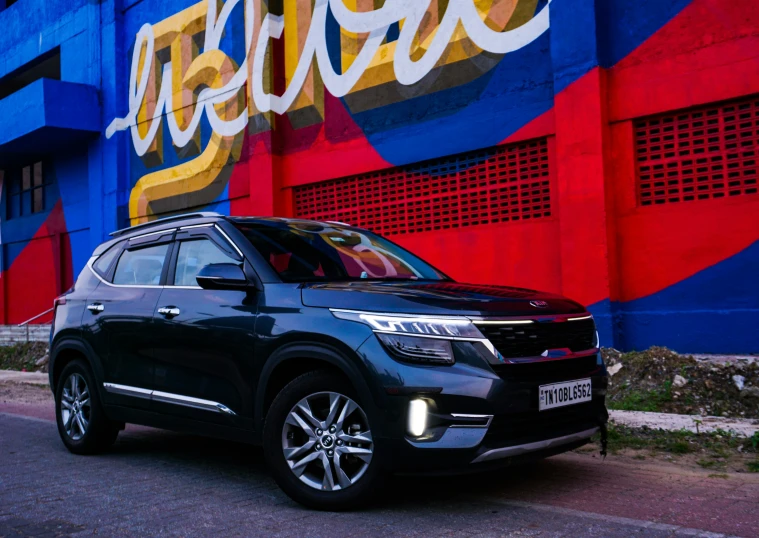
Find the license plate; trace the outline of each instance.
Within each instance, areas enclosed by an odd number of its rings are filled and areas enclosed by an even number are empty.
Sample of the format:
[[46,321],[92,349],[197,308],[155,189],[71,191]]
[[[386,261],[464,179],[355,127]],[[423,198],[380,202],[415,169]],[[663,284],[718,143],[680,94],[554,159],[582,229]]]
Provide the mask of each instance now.
[[571,405],[592,400],[592,388],[591,379],[582,379],[539,386],[539,411]]

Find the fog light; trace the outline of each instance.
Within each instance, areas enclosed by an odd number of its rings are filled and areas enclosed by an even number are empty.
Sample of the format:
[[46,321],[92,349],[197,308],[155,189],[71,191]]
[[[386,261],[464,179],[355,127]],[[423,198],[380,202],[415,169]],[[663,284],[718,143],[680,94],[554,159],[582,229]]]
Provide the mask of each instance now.
[[418,399],[416,400],[412,400],[409,404],[408,423],[407,428],[410,435],[417,437],[422,436],[425,432],[427,420],[427,403],[423,400]]

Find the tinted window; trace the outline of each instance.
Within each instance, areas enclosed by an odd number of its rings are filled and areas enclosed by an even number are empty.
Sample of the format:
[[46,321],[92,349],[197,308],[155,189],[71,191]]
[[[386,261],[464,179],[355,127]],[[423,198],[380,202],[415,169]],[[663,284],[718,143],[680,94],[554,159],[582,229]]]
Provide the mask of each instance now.
[[115,273],[113,283],[123,285],[159,285],[169,243],[155,246],[127,251],[123,253],[118,262]]
[[120,249],[121,243],[113,246],[104,253],[100,255],[93,265],[94,269],[102,276],[106,275],[113,261],[119,253]]
[[238,221],[237,227],[285,281],[330,281],[367,279],[380,280],[443,280],[447,277],[419,258],[387,240],[368,231],[344,226],[301,221],[269,220]]
[[181,286],[197,286],[196,277],[200,270],[210,264],[225,263],[240,263],[225,253],[210,240],[205,239],[201,240],[185,241],[180,243],[174,282],[174,285]]

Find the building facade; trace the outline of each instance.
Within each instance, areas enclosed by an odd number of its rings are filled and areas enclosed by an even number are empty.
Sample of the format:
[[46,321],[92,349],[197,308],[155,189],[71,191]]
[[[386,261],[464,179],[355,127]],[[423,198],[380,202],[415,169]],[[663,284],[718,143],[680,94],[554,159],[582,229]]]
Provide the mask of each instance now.
[[228,214],[277,215],[344,221],[377,231],[424,257],[458,280],[536,288],[563,294],[589,305],[597,320],[603,344],[629,350],[662,344],[684,352],[759,353],[759,192],[759,3],[754,0],[121,0],[10,0],[0,0],[0,258],[0,324],[18,324],[48,309],[54,297],[68,289],[98,243],[116,228],[190,210],[212,210]]

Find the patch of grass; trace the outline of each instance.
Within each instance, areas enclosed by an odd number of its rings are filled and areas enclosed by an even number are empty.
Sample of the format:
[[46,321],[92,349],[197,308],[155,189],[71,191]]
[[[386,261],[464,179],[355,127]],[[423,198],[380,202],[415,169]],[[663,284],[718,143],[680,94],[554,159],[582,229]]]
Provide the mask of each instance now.
[[725,463],[714,460],[703,459],[699,459],[697,462],[701,467],[709,469],[710,468],[711,468],[719,467]]
[[663,405],[672,401],[672,382],[668,380],[664,382],[662,388],[646,391],[631,391],[618,400],[607,402],[610,409],[630,411],[635,411],[656,412],[662,410]]
[[712,473],[707,476],[710,478],[714,478],[729,479],[729,475],[725,474],[722,474]]
[[744,453],[758,453],[759,449],[755,446],[752,439],[739,438],[729,432],[719,430],[715,432],[703,433],[694,433],[687,430],[673,431],[654,430],[646,428],[636,429],[609,423],[608,432],[608,449],[613,453],[625,449],[662,451],[677,455],[700,452],[706,456],[698,463],[707,468],[722,464],[724,460],[734,453],[738,453],[739,449]]
[[47,349],[47,344],[42,342],[32,342],[30,343],[21,343],[10,346],[0,346],[0,369],[11,370],[21,370],[34,371],[36,361],[43,357]]
[[755,461],[749,462],[747,464],[748,471],[754,473],[759,473],[759,460]]
[[676,454],[684,454],[692,452],[692,448],[687,441],[673,441],[670,445],[668,450]]

